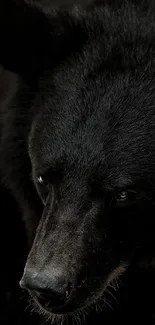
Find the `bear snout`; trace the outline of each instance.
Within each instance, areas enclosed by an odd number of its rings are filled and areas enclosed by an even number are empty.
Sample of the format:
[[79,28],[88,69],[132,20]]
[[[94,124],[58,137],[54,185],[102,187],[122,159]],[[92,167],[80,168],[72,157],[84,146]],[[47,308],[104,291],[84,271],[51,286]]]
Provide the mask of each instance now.
[[20,282],[21,288],[28,290],[30,294],[39,305],[46,310],[50,312],[55,312],[59,313],[65,306],[71,298],[72,285],[67,277],[63,268],[52,267],[54,268],[50,268],[50,272],[47,272],[47,270],[41,270],[41,271],[33,269],[26,269]]

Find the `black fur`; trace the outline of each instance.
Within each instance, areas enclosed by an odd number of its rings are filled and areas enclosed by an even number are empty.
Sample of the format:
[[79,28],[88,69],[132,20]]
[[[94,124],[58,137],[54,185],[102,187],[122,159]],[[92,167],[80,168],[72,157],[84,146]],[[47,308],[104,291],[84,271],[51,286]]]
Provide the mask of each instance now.
[[[17,79],[17,94],[12,96],[11,104],[3,109],[1,121],[1,137],[0,158],[1,172],[4,182],[11,190],[17,199],[21,208],[31,242],[34,235],[38,221],[39,225],[31,251],[29,255],[25,272],[29,268],[35,268],[39,272],[44,268],[49,274],[54,266],[63,268],[64,275],[72,284],[72,294],[71,301],[61,312],[66,314],[96,303],[106,294],[107,285],[116,280],[138,254],[153,247],[154,242],[155,164],[155,67],[154,63],[155,53],[155,15],[154,0],[138,1],[134,0],[122,1],[108,1],[104,0],[91,5],[86,9],[75,9],[63,12],[45,13],[38,9],[33,9],[34,27],[28,22],[28,30],[32,30],[32,35],[37,35],[34,46],[29,32],[32,49],[31,55],[26,58],[27,48],[30,38],[26,38],[26,45],[22,42],[24,49],[20,52],[25,61],[21,65],[15,56],[9,61],[2,53],[1,60],[4,65],[21,75]],[[20,53],[19,35],[13,30],[18,53]],[[38,179],[41,175],[46,183],[40,186]],[[43,26],[41,34],[41,43],[38,36]],[[29,6],[26,18],[31,11]],[[38,18],[40,26],[37,32]],[[127,197],[123,199],[124,191]]]

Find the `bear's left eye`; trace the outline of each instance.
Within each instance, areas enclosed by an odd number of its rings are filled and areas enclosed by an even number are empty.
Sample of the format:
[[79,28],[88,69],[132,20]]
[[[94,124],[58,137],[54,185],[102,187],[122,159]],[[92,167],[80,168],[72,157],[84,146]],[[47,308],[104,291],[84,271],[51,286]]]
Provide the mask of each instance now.
[[127,201],[129,196],[128,197],[128,192],[127,191],[123,191],[119,193],[116,195],[116,198],[117,202],[121,202],[119,203]]

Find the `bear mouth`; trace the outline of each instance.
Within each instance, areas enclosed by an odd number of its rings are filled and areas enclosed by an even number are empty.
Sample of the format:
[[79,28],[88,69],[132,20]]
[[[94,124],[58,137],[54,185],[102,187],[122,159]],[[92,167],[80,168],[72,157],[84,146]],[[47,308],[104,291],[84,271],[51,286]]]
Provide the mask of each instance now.
[[[110,287],[116,291],[119,289],[119,282],[120,278],[128,268],[128,264],[124,262],[121,263],[112,271],[109,274],[103,283],[103,286],[96,290],[96,293],[86,300],[85,303],[81,304],[74,309],[70,309],[70,303],[65,307],[59,308],[58,311],[55,307],[55,309],[50,308],[50,304],[46,309],[38,300],[37,297],[33,295],[29,291],[30,295],[30,303],[32,307],[32,311],[38,313],[43,316],[46,320],[51,322],[52,324],[57,323],[63,325],[63,324],[67,319],[67,323],[70,319],[74,319],[76,322],[80,322],[81,318],[83,321],[89,313],[89,310],[95,308],[96,311],[101,311],[104,307],[106,305],[110,306],[106,299],[106,293],[109,292]],[[112,293],[111,292],[111,297],[115,298]]]

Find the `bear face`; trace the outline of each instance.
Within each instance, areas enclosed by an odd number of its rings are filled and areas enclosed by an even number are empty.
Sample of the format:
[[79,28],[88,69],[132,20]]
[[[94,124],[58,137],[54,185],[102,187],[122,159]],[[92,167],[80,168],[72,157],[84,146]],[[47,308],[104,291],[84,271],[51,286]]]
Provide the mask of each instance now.
[[[115,286],[119,277],[127,268],[137,250],[143,245],[146,232],[153,238],[153,229],[151,235],[150,224],[154,230],[154,199],[155,191],[153,183],[154,163],[154,145],[153,126],[155,121],[154,108],[154,81],[149,88],[149,73],[142,77],[141,71],[136,73],[119,72],[115,80],[111,77],[107,78],[107,74],[104,70],[88,76],[80,73],[84,70],[86,63],[81,54],[74,61],[64,64],[64,71],[58,69],[52,76],[46,87],[40,87],[46,89],[45,94],[41,93],[37,99],[37,113],[32,124],[29,140],[29,154],[32,166],[33,180],[39,195],[44,205],[44,212],[39,224],[35,240],[26,265],[24,276],[22,280],[30,290],[33,297],[48,313],[69,314],[94,304],[105,296],[109,285]],[[54,92],[47,90],[49,84],[53,86]],[[89,50],[85,53],[86,61],[89,56]],[[102,57],[96,56],[96,64]]]
[[[23,62],[16,67],[16,72],[23,74],[30,88],[26,89],[26,98],[33,97],[30,101],[30,105],[22,105],[21,101],[25,102],[21,89],[20,100],[7,119],[7,136],[13,133],[15,141],[20,143],[8,152],[7,162],[9,166],[3,160],[3,171],[6,175],[9,169],[9,182],[13,172],[13,179],[22,181],[26,187],[18,181],[8,185],[14,193],[24,191],[18,197],[25,209],[26,202],[30,203],[24,216],[26,220],[34,202],[34,192],[29,189],[30,182],[26,182],[30,173],[27,169],[27,160],[31,165],[34,186],[39,195],[38,202],[43,202],[44,210],[37,229],[35,239],[26,264],[21,286],[28,289],[34,300],[49,317],[53,314],[71,314],[96,304],[106,298],[106,293],[110,285],[116,287],[118,278],[127,268],[136,252],[153,238],[154,222],[154,183],[155,147],[154,126],[155,122],[154,99],[154,37],[155,33],[153,1],[143,1],[138,4],[133,0],[124,3],[120,1],[101,1],[85,12],[76,12],[76,17],[63,15],[63,22],[67,19],[67,29],[58,24],[56,19],[54,24],[50,15],[38,20],[30,41],[32,25],[30,23],[28,37],[24,38],[23,46],[30,42],[33,52],[26,51],[24,69]],[[14,162],[18,160],[17,168],[12,168],[12,159],[10,151],[13,151]],[[4,133],[3,153],[6,151],[8,140]],[[38,47],[38,31],[45,30]],[[14,124],[10,131],[10,117],[12,113]],[[22,34],[18,33],[16,45],[18,45]],[[17,132],[17,121],[20,121],[20,133]],[[57,33],[50,30],[54,26],[59,29]],[[33,47],[35,33],[37,33],[35,49]]]

